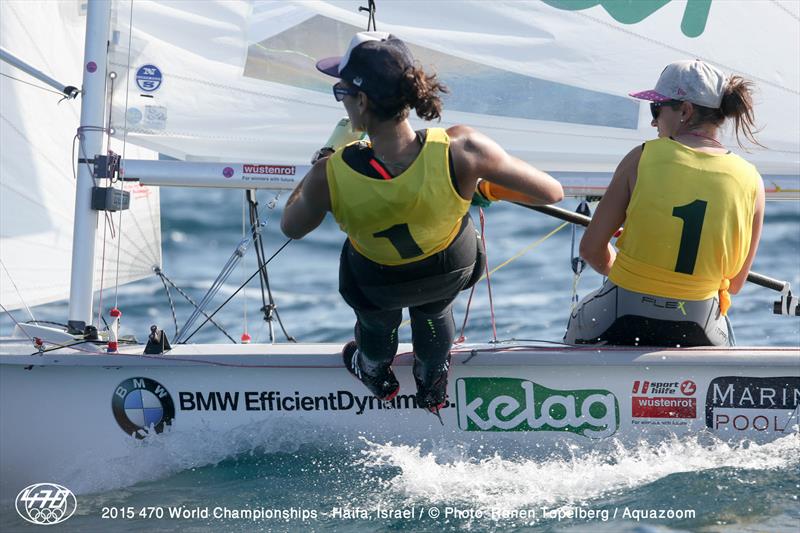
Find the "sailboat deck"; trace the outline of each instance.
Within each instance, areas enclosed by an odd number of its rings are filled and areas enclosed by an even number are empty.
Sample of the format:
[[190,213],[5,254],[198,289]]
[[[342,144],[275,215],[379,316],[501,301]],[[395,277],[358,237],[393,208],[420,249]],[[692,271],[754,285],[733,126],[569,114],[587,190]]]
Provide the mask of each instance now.
[[[98,350],[96,346],[88,344],[54,350],[39,354],[28,344],[15,339],[0,340],[0,365],[133,367],[178,366],[208,366],[262,368],[341,368],[340,343],[255,344],[189,344],[176,346],[166,354],[155,355],[143,354],[144,345],[122,346],[119,353],[109,354]],[[759,366],[800,368],[800,347],[761,347],[747,346],[728,348],[707,347],[685,348],[669,348],[587,346],[533,345],[516,342],[504,342],[493,344],[461,344],[453,348],[453,364],[469,366],[665,366]],[[412,348],[410,344],[401,344],[394,365],[407,366],[412,365]]]

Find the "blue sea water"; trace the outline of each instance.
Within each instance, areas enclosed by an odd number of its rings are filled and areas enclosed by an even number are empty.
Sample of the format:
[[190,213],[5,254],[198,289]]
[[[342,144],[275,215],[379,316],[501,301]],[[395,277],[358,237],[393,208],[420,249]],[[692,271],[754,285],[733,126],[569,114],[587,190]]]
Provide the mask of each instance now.
[[[631,447],[608,441],[592,450],[565,449],[548,455],[533,447],[523,451],[470,449],[430,439],[415,446],[331,437],[329,442],[301,445],[266,430],[243,442],[187,442],[184,447],[158,459],[158,469],[143,475],[108,472],[108,478],[92,480],[96,489],[79,495],[79,510],[69,521],[51,528],[58,531],[482,531],[609,531],[652,532],[681,531],[798,531],[800,527],[800,438],[791,435],[769,444],[729,445],[699,436]],[[498,339],[561,340],[575,280],[570,267],[571,227],[565,227],[539,243],[562,222],[512,205],[496,204],[486,210],[486,239],[491,269],[502,264],[522,251],[529,250],[492,274],[493,313],[484,281],[474,293],[465,334],[470,342],[490,340],[494,315]],[[288,333],[301,341],[344,342],[352,336],[353,314],[337,294],[338,256],[343,237],[329,218],[317,232],[286,247],[269,265],[269,280],[280,317]],[[241,193],[233,191],[189,191],[164,189],[162,193],[162,231],[164,242],[164,272],[198,301],[241,239]],[[730,313],[739,345],[800,346],[800,319],[772,315],[773,291],[749,284],[736,296]],[[761,245],[753,270],[800,286],[800,202],[769,202]],[[157,324],[173,336],[175,327],[163,286],[156,278],[119,288],[119,305],[123,312],[123,333],[145,338],[151,324]],[[259,312],[262,297],[254,280],[244,297],[237,297],[214,318],[237,340],[246,328],[257,343],[270,339]],[[266,233],[268,257],[286,241],[278,229],[281,201],[275,211],[267,210],[268,196],[261,193],[261,216],[268,219]],[[215,301],[222,302],[256,267],[251,255],[226,283]],[[0,531],[35,531],[5,505],[0,512]],[[261,510],[260,518],[214,518],[214,508]],[[38,319],[65,321],[66,304],[34,309]],[[229,342],[221,332],[207,324],[191,342]],[[599,275],[585,272],[577,287],[581,297],[601,283]],[[192,308],[172,291],[179,324]],[[468,298],[465,292],[456,305],[457,324],[463,320]],[[163,510],[165,518],[138,516],[150,507]],[[170,518],[169,513],[183,510],[198,516]],[[358,509],[354,516],[339,516],[335,509]],[[12,323],[4,315],[0,326],[6,335]],[[137,510],[135,518],[122,518],[129,508]],[[408,328],[401,331],[401,341],[411,340]],[[664,509],[664,516],[639,516]],[[276,324],[276,340],[286,340]],[[247,307],[247,328],[242,314]]]

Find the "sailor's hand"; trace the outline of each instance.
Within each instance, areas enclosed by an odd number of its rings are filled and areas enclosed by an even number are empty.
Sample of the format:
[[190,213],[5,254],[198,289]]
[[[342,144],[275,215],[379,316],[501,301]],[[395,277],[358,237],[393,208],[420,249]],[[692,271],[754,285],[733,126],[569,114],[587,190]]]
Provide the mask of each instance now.
[[320,160],[328,157],[334,153],[334,149],[330,147],[326,146],[326,147],[321,148],[314,153],[311,159],[311,165],[315,164],[316,162]]
[[492,200],[487,196],[486,192],[488,192],[484,186],[489,183],[482,180],[479,180],[478,184],[474,193],[471,201],[471,205],[476,206],[482,208],[488,208],[491,204]]

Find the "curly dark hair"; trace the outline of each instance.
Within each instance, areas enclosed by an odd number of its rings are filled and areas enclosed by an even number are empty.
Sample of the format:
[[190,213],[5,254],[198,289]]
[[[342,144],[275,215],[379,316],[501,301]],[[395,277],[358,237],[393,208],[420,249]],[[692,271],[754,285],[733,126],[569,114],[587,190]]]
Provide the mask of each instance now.
[[426,74],[422,68],[416,65],[406,69],[399,82],[399,96],[384,99],[377,101],[370,99],[369,107],[379,120],[389,120],[402,121],[408,117],[410,109],[414,109],[419,117],[425,120],[441,119],[442,103],[440,93],[448,93],[449,91],[445,85],[438,80],[436,74]]

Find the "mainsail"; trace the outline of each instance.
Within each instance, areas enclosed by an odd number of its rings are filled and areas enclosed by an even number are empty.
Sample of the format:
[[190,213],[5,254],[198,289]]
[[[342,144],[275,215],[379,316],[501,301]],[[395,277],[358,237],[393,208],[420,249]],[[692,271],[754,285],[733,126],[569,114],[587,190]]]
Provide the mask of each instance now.
[[[751,147],[746,155],[765,174],[798,174],[800,170],[800,68],[796,62],[800,37],[800,3],[794,1],[708,0],[640,0],[632,3],[613,0],[556,0],[530,1],[377,1],[377,29],[392,32],[407,41],[421,64],[432,66],[452,90],[445,103],[444,124],[465,123],[483,130],[516,155],[550,171],[611,172],[624,153],[654,135],[647,106],[627,97],[628,92],[652,88],[663,66],[677,59],[700,58],[757,83],[756,119],[764,128],[759,138],[767,148]],[[179,159],[305,163],[344,112],[330,95],[330,80],[315,71],[315,60],[342,52],[354,32],[365,29],[366,16],[358,11],[364,0],[328,2],[273,1],[233,2],[138,1],[118,3],[112,67],[131,76],[130,84],[118,83],[113,120],[120,134],[126,127],[129,139]],[[728,131],[726,145],[737,146]]]
[[[75,190],[76,184],[74,173],[78,156],[72,142],[79,125],[79,100],[59,102],[60,96],[39,88],[42,84],[4,63],[0,67],[0,103],[0,143],[0,302],[6,309],[11,310],[67,298],[69,294]],[[82,68],[85,17],[80,2],[4,1],[0,5],[0,46],[58,80],[79,85]],[[131,210],[112,214],[114,229],[100,216],[97,234],[94,288],[111,287],[153,275],[153,267],[161,265],[159,197],[157,188],[127,186],[131,193]],[[111,149],[126,156],[146,159],[155,157],[153,151],[112,140]]]

